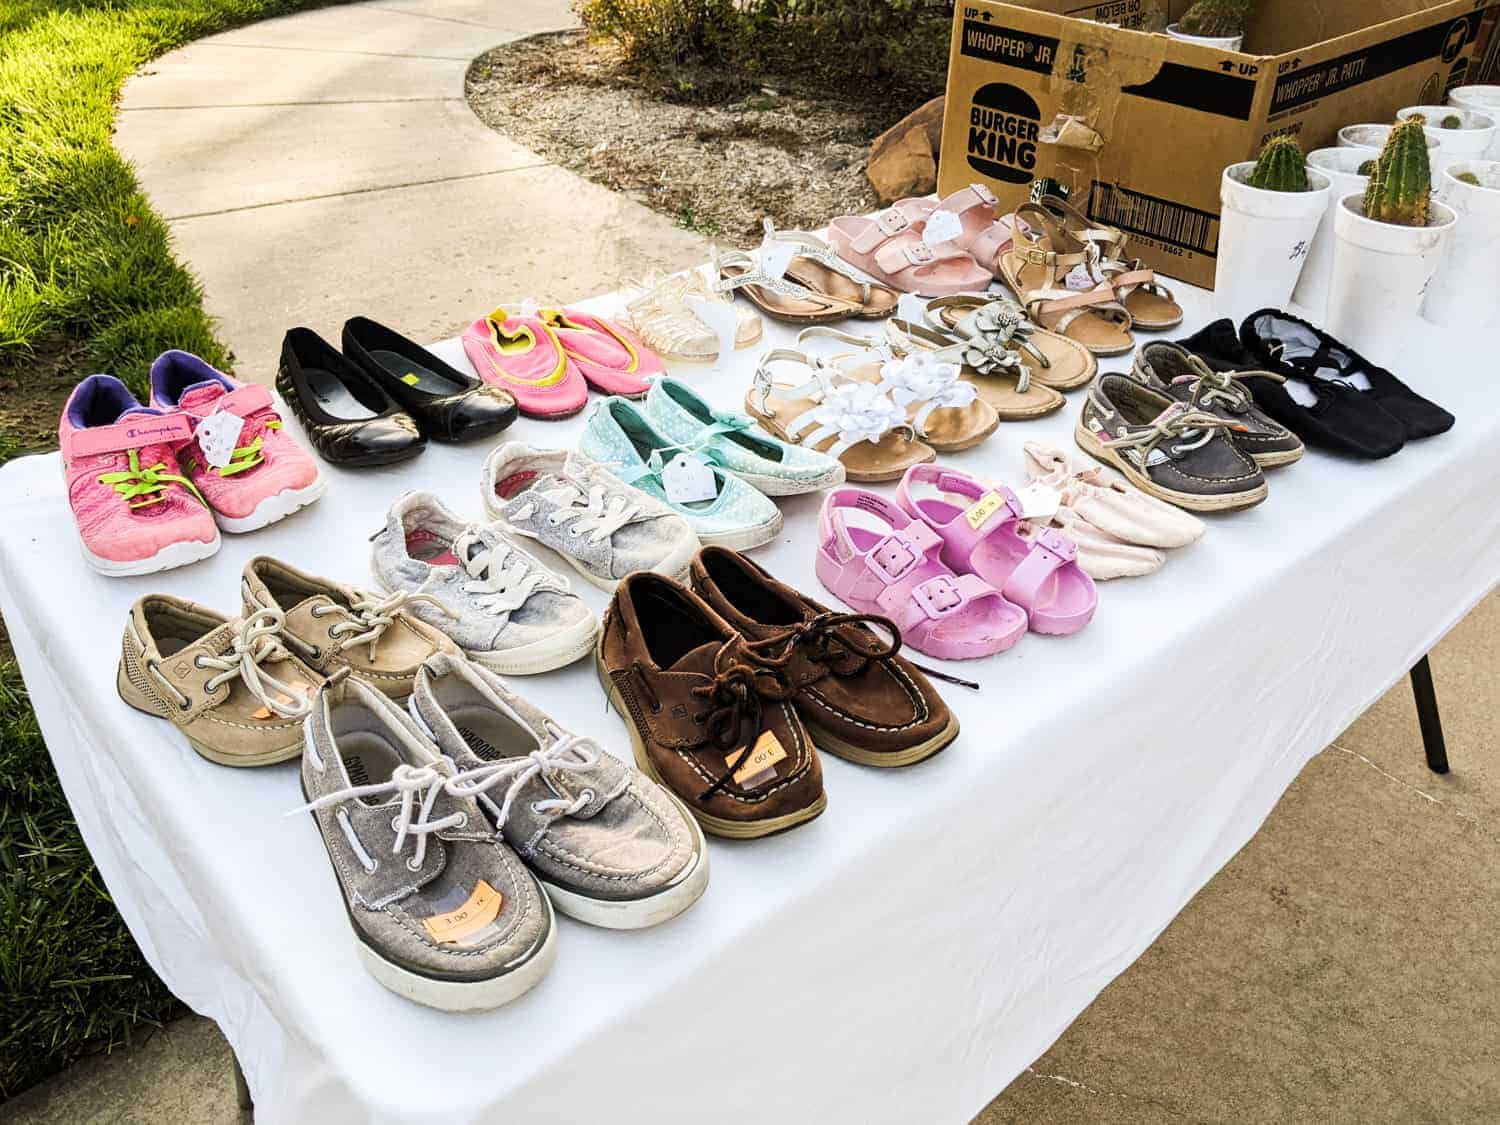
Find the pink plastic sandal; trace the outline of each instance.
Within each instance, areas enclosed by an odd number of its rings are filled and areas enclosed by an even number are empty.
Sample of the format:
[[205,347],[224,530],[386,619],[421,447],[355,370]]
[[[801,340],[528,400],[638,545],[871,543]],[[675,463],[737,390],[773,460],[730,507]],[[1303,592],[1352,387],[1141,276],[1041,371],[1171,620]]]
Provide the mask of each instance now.
[[[907,471],[898,488],[898,505],[933,531],[942,544],[941,559],[958,574],[977,577],[1001,591],[1006,598],[1024,608],[1032,631],[1056,635],[1074,634],[1089,623],[1097,606],[1097,590],[1091,577],[1077,564],[1077,545],[1059,532],[1047,529],[1027,539],[1017,530],[1022,508],[1013,491],[1003,486],[991,489],[969,475],[933,465],[917,465]],[[946,496],[968,500],[967,508],[946,498],[912,496],[912,487],[929,483]]]
[[[955,660],[982,657],[1011,648],[1027,630],[1026,612],[974,574],[956,575],[941,560],[942,540],[927,526],[881,496],[861,489],[844,487],[831,491],[820,509],[819,546],[815,567],[819,580],[834,595],[859,612],[882,615],[894,623],[904,644],[940,659]],[[849,521],[849,509],[864,511],[891,530],[882,533]]]
[[542,308],[538,317],[551,328],[567,356],[576,366],[588,384],[602,393],[632,398],[643,397],[649,389],[649,379],[667,373],[663,361],[635,336],[613,322],[575,308]]
[[931,246],[923,237],[925,215],[931,208],[930,202],[915,199],[902,201],[872,217],[844,216],[831,221],[827,236],[841,258],[888,286],[925,297],[947,296],[986,288],[993,278],[969,253],[950,241]]
[[569,358],[555,333],[537,315],[511,314],[499,307],[488,316],[474,322],[462,337],[465,352],[479,376],[487,383],[504,388],[514,396],[522,415],[544,419],[564,418],[578,412],[587,404],[588,386],[579,368]]
[[997,219],[996,210],[998,199],[983,184],[973,184],[937,202],[926,200],[913,201],[923,207],[924,223],[930,221],[934,212],[950,213],[957,221],[958,234],[950,240],[959,248],[965,250],[992,279],[998,275],[997,261],[1000,252],[1011,239],[1009,222]]

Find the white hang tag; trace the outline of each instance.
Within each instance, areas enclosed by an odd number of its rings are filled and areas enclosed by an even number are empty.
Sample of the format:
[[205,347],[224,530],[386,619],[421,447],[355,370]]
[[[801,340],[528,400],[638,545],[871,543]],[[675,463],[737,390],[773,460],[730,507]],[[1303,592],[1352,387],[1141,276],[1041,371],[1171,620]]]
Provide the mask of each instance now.
[[1086,292],[1096,287],[1097,282],[1086,264],[1075,265],[1064,277],[1064,287],[1069,290]]
[[964,233],[961,219],[952,211],[938,209],[933,211],[926,217],[923,234],[923,242],[929,247],[935,247],[958,238]]
[[1051,520],[1061,507],[1061,492],[1041,482],[1034,482],[1015,493],[1021,505],[1021,518],[1045,523]]
[[898,298],[897,311],[897,317],[913,324],[925,326],[926,299],[912,293],[902,292]]
[[727,362],[734,352],[739,318],[732,301],[723,301],[687,295],[683,298],[689,309],[715,333],[718,341],[718,354],[714,366]]
[[673,504],[683,504],[714,499],[717,494],[717,487],[714,473],[710,466],[684,452],[679,452],[662,469],[661,477],[667,498]]
[[201,420],[195,428],[194,436],[209,465],[221,469],[229,465],[243,429],[244,419],[226,411],[215,411]]
[[798,248],[795,244],[781,240],[767,239],[760,248],[759,257],[761,271],[774,281],[783,278],[792,260],[797,256]]

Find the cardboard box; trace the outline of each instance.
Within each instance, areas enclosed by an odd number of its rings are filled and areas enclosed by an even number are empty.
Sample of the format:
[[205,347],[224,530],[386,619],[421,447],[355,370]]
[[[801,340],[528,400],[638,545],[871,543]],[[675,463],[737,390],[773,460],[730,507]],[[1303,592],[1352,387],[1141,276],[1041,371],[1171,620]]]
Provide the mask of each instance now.
[[[941,195],[982,180],[1009,210],[1025,201],[1034,179],[1055,179],[1091,218],[1127,230],[1130,250],[1162,274],[1211,288],[1217,247],[1220,176],[1225,165],[1251,158],[1272,134],[1294,134],[1306,151],[1334,144],[1338,128],[1349,123],[1390,121],[1404,105],[1438,103],[1450,87],[1476,81],[1495,21],[1495,0],[1453,0],[1435,5],[1418,0],[1260,0],[1242,52],[1225,52],[1130,28],[1148,23],[1159,0],[1037,0],[1025,7],[991,0],[958,0],[955,10],[939,178]],[[1185,12],[1188,0],[1169,0],[1171,20]]]

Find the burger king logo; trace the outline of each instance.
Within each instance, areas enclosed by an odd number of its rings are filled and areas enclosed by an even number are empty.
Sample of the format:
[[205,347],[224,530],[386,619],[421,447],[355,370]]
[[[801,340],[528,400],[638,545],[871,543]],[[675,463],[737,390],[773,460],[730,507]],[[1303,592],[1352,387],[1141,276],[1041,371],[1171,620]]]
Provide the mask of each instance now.
[[1023,89],[1003,83],[990,83],[978,89],[974,95],[969,113],[967,156],[970,167],[986,176],[1008,183],[1024,184],[1032,181],[1037,160],[1037,138],[1041,123],[1039,106]]

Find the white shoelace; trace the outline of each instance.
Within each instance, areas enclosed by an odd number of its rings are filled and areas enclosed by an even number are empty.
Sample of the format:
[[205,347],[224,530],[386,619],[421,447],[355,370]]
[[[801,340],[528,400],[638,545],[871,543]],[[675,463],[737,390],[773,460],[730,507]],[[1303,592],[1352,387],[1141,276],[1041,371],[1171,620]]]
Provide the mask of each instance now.
[[[292,654],[279,642],[285,620],[282,611],[272,608],[262,608],[249,616],[233,638],[231,650],[222,657],[199,653],[194,659],[194,667],[218,670],[218,674],[205,681],[205,688],[210,694],[238,676],[255,698],[271,712],[284,718],[297,719],[307,714],[310,704],[303,691],[270,674],[261,665],[287,660]],[[157,679],[175,695],[180,705],[187,699],[157,671]]]
[[[431,604],[448,617],[457,616],[435,596],[419,592],[397,591],[383,598],[360,598],[352,600],[347,609],[354,619],[336,623],[328,630],[331,637],[338,638],[337,647],[340,651],[368,642],[370,659],[374,661],[376,645],[383,634],[395,621],[400,610],[407,605],[422,602]],[[314,607],[311,612],[314,618],[340,612],[342,607],[331,605]]]
[[565,581],[538,566],[523,552],[501,539],[485,536],[480,528],[471,525],[456,537],[452,550],[470,579],[461,586],[464,592],[475,596],[477,604],[486,612],[498,615],[518,609],[539,589],[568,590]]
[[[445,829],[464,827],[469,819],[467,813],[460,811],[432,820],[431,813],[438,796],[447,790],[453,778],[435,765],[416,766],[403,762],[395,767],[390,778],[383,782],[352,786],[325,795],[289,812],[288,816],[362,798],[399,794],[401,804],[392,824],[396,836],[391,854],[399,856],[408,837],[415,839],[414,855],[407,863],[408,870],[415,871],[420,868],[425,857],[427,836]],[[336,818],[348,841],[368,873],[372,873],[378,864],[362,845],[354,832],[346,811],[339,808]],[[416,798],[422,793],[420,804]]]
[[[497,831],[503,828],[519,793],[532,778],[554,774],[585,771],[597,765],[599,750],[579,735],[562,735],[549,746],[531,752],[523,757],[509,759],[466,770],[448,781],[448,791],[456,796],[476,798],[486,804],[495,818]],[[572,800],[552,798],[531,802],[532,811],[539,814],[555,812],[562,816],[572,815],[588,805],[596,796],[593,790],[585,789]],[[502,802],[497,806],[488,793],[489,789],[509,781]]]
[[[613,534],[641,515],[640,507],[619,493],[608,497],[605,486],[576,480],[569,477],[558,477],[558,487],[544,486],[536,490],[550,498],[567,506],[546,516],[548,523],[555,527],[561,527],[571,522],[570,535],[588,535],[591,544],[607,543]],[[517,521],[530,519],[536,506],[529,501],[517,510],[514,517]]]

